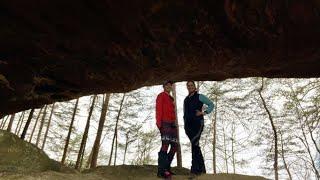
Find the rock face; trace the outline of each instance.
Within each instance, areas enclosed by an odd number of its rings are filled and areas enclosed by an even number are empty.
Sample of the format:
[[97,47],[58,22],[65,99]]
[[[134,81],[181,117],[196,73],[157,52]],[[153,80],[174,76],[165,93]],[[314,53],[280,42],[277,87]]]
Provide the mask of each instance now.
[[121,0],[47,0],[37,1],[1,0],[0,7],[0,116],[53,102],[71,99],[85,95],[96,93],[129,91],[143,86],[159,84],[168,78],[176,81],[189,80],[222,80],[228,78],[237,78],[253,76],[278,77],[320,77],[320,57],[320,2],[316,0],[303,1],[299,0],[286,1],[256,0],[171,0],[137,0],[133,1]]

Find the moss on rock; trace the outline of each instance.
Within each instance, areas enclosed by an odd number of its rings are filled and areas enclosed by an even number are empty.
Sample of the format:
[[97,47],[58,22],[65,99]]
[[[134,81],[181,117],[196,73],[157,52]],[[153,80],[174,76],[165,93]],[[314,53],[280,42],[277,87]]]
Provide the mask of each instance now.
[[30,143],[26,142],[22,140],[17,136],[13,134],[6,131],[0,130],[0,172],[38,172],[50,170],[56,171],[60,171],[61,167],[59,163],[55,161],[50,159],[43,151],[34,145]]

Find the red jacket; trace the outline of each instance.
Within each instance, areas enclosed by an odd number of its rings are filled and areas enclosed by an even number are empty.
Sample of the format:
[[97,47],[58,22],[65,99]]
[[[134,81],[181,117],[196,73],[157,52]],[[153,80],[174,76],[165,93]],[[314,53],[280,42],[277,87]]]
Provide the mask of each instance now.
[[161,123],[164,122],[175,122],[176,118],[174,101],[173,97],[171,97],[168,93],[164,92],[162,92],[157,96],[156,103],[156,123],[159,129],[160,127],[161,129]]

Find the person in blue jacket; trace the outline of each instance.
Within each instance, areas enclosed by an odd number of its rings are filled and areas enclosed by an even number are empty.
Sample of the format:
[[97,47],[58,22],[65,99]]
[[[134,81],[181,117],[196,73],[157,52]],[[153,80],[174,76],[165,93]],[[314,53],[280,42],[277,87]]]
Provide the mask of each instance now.
[[[204,115],[211,113],[214,107],[213,103],[210,99],[203,95],[198,93],[196,89],[194,81],[187,81],[187,88],[189,93],[187,97],[185,98],[184,103],[184,126],[186,134],[190,140],[192,147],[192,160],[191,173],[197,175],[201,174],[206,173],[206,170],[202,153],[199,144],[200,137],[203,130],[204,124]],[[203,104],[207,105],[207,107],[203,112]]]

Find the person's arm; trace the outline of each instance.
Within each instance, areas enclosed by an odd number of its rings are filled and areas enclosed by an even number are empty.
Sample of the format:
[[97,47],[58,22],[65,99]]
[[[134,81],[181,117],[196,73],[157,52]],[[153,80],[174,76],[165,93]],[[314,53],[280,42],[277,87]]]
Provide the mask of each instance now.
[[201,94],[199,94],[199,99],[202,103],[207,105],[207,109],[205,110],[203,115],[211,113],[214,107],[214,105],[212,101],[208,98],[205,96]]
[[163,113],[163,97],[160,95],[158,95],[156,101],[156,124],[159,129],[161,128],[161,124]]

